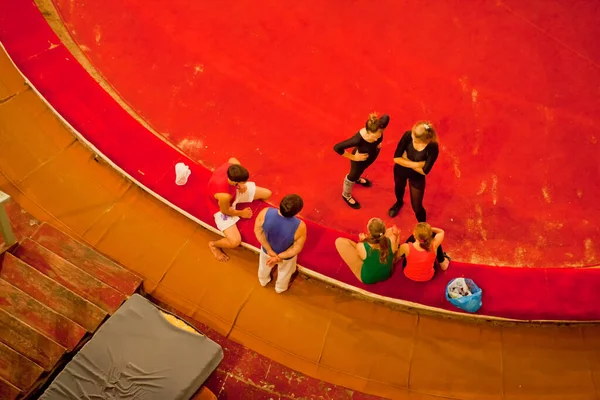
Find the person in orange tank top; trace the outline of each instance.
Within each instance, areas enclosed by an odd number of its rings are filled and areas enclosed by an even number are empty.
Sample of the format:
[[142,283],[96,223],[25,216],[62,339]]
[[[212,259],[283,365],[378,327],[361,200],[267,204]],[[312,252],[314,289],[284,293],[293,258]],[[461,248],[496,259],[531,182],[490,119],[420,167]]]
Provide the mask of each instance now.
[[448,269],[450,258],[443,251],[441,245],[445,235],[442,229],[431,227],[428,223],[422,222],[416,225],[411,236],[406,243],[402,244],[398,250],[397,257],[404,256],[403,263],[403,270],[406,277],[414,281],[423,282],[429,281],[434,277],[436,263],[443,272]]

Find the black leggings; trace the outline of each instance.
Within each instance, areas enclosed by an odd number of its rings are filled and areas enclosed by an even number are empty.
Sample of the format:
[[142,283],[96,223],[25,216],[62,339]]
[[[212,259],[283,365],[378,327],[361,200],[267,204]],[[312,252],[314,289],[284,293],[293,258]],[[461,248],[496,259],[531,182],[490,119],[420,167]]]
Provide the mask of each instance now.
[[347,179],[352,182],[358,181],[364,172],[375,160],[378,156],[373,156],[375,157],[370,157],[366,160],[357,162],[358,161],[350,161],[351,166],[350,171],[347,176]]
[[410,188],[410,193],[411,205],[418,222],[426,222],[426,211],[423,206],[423,200],[426,183],[425,176],[419,177],[413,176],[407,168],[395,164],[394,169],[395,193],[397,204],[403,204],[403,198],[405,193],[405,189],[408,181]]

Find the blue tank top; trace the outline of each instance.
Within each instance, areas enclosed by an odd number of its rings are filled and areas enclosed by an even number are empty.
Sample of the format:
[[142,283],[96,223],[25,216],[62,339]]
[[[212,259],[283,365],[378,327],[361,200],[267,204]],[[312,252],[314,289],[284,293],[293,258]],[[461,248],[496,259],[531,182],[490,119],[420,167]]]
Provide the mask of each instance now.
[[274,252],[278,254],[286,250],[293,245],[296,231],[300,224],[300,220],[296,217],[286,218],[280,215],[277,209],[273,208],[269,208],[266,213],[263,224],[263,228],[268,242],[272,248]]

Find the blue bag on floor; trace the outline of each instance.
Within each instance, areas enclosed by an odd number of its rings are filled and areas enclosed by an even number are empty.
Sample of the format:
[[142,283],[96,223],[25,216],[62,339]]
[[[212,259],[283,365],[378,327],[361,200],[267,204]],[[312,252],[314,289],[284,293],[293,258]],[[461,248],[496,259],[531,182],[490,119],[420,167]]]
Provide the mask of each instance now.
[[[471,279],[463,278],[455,278],[449,282],[446,288],[446,299],[453,305],[467,312],[474,313],[479,310],[482,305],[482,291]],[[471,293],[471,295],[464,296],[459,298],[454,298],[450,296],[450,292],[452,288],[456,286],[455,282],[458,279],[464,279],[467,286]]]

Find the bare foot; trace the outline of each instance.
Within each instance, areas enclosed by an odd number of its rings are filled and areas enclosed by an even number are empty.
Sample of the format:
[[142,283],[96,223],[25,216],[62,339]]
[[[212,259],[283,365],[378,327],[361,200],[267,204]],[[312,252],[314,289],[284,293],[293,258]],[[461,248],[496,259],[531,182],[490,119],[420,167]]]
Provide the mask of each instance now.
[[209,242],[209,247],[211,251],[214,256],[218,261],[225,262],[229,260],[229,258],[221,249],[216,247],[213,242]]

